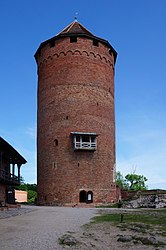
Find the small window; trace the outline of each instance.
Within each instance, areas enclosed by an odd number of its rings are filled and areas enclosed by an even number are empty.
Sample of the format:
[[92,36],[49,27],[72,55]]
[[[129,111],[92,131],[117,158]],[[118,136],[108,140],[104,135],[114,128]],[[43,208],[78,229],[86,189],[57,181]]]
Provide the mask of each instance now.
[[56,139],[53,141],[55,142],[55,146],[58,146],[58,140]]
[[74,148],[74,150],[95,150],[97,149],[97,145],[96,134],[94,133],[89,133],[85,134],[87,133],[81,134],[82,133],[78,134],[77,132],[73,132]]
[[50,43],[50,47],[54,47],[55,45],[55,40],[51,40]]
[[93,203],[93,192],[92,191],[88,191],[87,194],[87,203]]
[[72,36],[71,38],[70,36],[70,43],[78,42],[77,41],[77,37],[76,36]]
[[95,46],[99,46],[99,45],[98,41],[94,39],[93,42],[94,47]]

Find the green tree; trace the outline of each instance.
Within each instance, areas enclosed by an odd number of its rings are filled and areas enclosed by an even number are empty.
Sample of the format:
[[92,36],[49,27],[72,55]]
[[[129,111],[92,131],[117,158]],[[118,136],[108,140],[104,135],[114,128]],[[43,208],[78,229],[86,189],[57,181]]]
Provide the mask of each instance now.
[[135,190],[133,191],[142,190],[147,190],[148,187],[147,187],[145,183],[147,180],[147,178],[145,176],[136,174],[135,173],[129,174],[126,175],[125,178],[123,176],[120,171],[117,171],[116,176],[116,182],[117,186],[118,186],[123,190]]
[[125,190],[128,190],[128,184],[119,170],[118,172],[117,170],[116,175],[116,181],[117,187],[118,185],[121,189]]
[[32,190],[36,192],[37,192],[37,185],[35,184],[28,184],[27,182],[27,188],[28,190]]
[[147,187],[145,183],[148,179],[144,176],[142,175],[138,175],[134,173],[130,174],[127,174],[125,177],[125,179],[128,185],[130,191],[131,190],[136,190],[134,191],[141,190],[147,190]]
[[15,187],[15,189],[21,190],[24,191],[32,190],[37,192],[37,186],[38,185],[34,184],[23,183],[21,184],[20,185]]
[[28,190],[28,202],[33,203],[34,203],[36,198],[37,198],[37,192],[32,190]]

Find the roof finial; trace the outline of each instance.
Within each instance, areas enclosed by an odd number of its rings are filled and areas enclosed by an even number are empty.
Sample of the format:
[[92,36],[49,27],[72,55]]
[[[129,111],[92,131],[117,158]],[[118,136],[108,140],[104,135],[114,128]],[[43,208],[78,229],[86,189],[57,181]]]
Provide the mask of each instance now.
[[75,22],[77,22],[77,18],[78,12],[76,12],[75,15]]

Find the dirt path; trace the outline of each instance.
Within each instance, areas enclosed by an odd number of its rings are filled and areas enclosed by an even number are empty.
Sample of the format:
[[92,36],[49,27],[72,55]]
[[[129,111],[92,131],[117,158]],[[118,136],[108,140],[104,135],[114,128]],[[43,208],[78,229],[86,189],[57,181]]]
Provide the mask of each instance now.
[[66,232],[68,231],[72,232],[74,231],[78,232],[80,230],[80,226],[84,224],[89,222],[91,217],[93,217],[96,213],[94,209],[78,208],[52,207],[25,207],[29,210],[22,214],[20,209],[19,214],[21,215],[5,218],[0,220],[0,250],[14,250],[18,249],[25,250],[42,250],[63,249],[58,243],[58,238]]

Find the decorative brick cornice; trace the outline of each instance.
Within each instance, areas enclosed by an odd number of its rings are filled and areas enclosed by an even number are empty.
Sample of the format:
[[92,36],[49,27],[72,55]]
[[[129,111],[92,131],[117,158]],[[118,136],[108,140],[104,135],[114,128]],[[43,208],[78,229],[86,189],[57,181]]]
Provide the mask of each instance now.
[[71,50],[65,51],[67,52],[62,51],[58,53],[53,53],[55,54],[50,55],[46,58],[43,59],[39,64],[40,67],[43,64],[48,62],[49,61],[54,59],[55,58],[64,57],[68,55],[76,55],[83,56],[92,57],[96,59],[98,59],[107,64],[113,68],[114,68],[113,62],[109,61],[111,60],[109,59],[104,56],[97,53],[91,52],[93,51],[88,52],[84,50],[82,51],[77,49],[75,50]]

